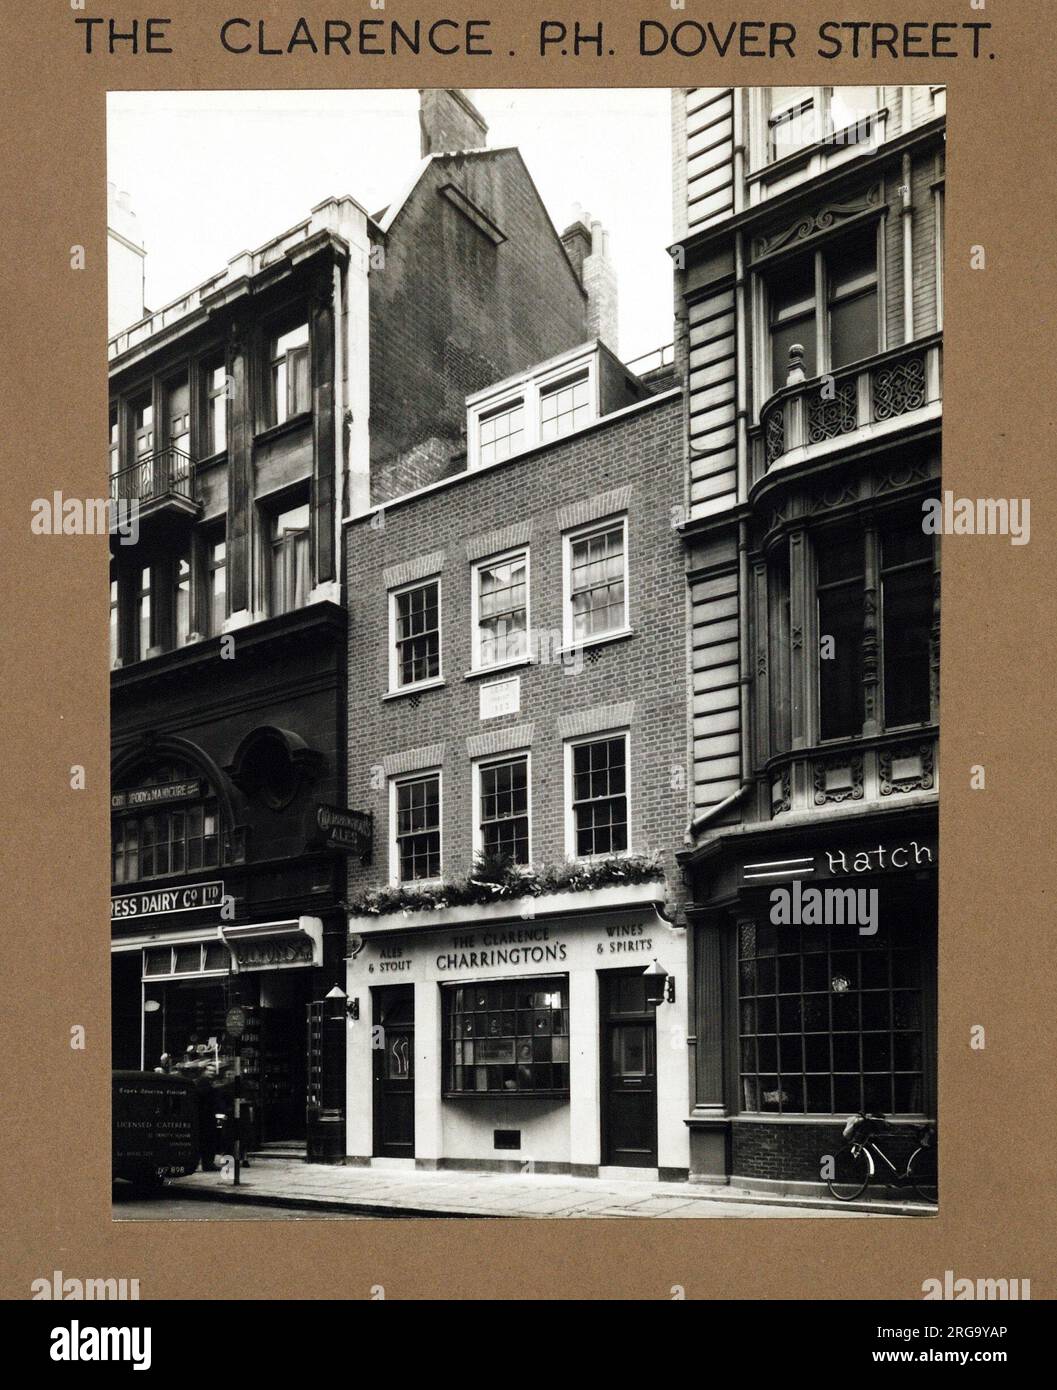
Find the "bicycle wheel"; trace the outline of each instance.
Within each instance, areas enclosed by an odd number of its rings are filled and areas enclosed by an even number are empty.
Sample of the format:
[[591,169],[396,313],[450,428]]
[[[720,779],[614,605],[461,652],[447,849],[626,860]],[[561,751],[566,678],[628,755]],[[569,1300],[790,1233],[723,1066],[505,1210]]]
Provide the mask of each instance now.
[[907,1175],[919,1196],[925,1201],[933,1204],[937,1203],[938,1189],[936,1151],[934,1147],[918,1147],[911,1156],[907,1165]]
[[862,1144],[847,1144],[834,1157],[834,1176],[826,1182],[830,1193],[837,1199],[843,1201],[851,1201],[860,1196],[868,1185],[873,1174],[873,1164],[868,1152]]

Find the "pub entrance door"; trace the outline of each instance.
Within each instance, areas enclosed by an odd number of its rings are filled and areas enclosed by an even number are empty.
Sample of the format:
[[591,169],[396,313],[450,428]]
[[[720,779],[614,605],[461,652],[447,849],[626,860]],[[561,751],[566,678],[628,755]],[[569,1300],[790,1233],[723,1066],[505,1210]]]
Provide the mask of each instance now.
[[373,1154],[380,1157],[414,1157],[414,986],[395,986],[373,990],[373,1024],[381,1030],[376,1036],[379,1044],[372,1049],[374,1071]]
[[646,979],[640,970],[600,972],[600,1051],[602,1067],[602,1163],[608,1166],[657,1167],[657,1156],[656,1012],[646,1001]]

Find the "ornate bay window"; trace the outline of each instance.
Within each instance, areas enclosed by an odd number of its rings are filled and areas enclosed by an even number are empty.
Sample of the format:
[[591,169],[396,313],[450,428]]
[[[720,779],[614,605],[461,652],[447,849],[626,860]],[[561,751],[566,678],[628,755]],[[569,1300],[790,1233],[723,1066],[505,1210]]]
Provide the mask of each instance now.
[[761,275],[769,335],[770,384],[763,387],[764,395],[873,356],[884,348],[878,270],[881,258],[880,221],[872,220],[866,225],[826,241],[807,254],[784,259]]
[[938,555],[933,536],[924,533],[918,508],[866,511],[851,520],[793,527],[778,536],[756,568],[757,759],[771,771],[771,814],[790,810],[793,803],[818,806],[934,787],[935,723],[938,718]]

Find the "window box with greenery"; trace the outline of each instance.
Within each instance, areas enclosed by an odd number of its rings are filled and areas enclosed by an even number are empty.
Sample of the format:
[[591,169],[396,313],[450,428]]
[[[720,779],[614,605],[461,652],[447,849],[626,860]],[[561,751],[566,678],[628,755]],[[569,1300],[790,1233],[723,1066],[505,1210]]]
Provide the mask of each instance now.
[[[507,855],[478,855],[473,872],[465,878],[421,884],[407,882],[363,893],[349,904],[352,917],[402,917],[401,925],[439,926],[473,920],[499,920],[522,916],[526,902],[534,900],[533,915],[559,915],[566,911],[580,913],[587,907],[626,906],[662,902],[666,896],[665,869],[659,852],[648,856],[614,856],[589,862],[568,862],[558,866],[517,867]],[[590,903],[584,902],[584,894],[592,894]]]

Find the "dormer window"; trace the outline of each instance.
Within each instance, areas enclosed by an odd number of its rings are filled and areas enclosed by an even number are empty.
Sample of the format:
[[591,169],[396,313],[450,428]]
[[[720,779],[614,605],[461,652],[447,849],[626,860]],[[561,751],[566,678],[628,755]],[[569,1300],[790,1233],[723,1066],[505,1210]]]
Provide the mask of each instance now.
[[479,461],[482,466],[501,461],[522,450],[524,435],[524,404],[518,399],[480,417],[479,432]]
[[589,374],[586,368],[574,376],[547,388],[540,393],[540,433],[542,442],[563,436],[588,423],[594,418],[593,402],[591,398]]
[[468,398],[468,467],[487,467],[582,429],[599,418],[599,345],[591,344],[538,367],[531,375],[501,383]]

